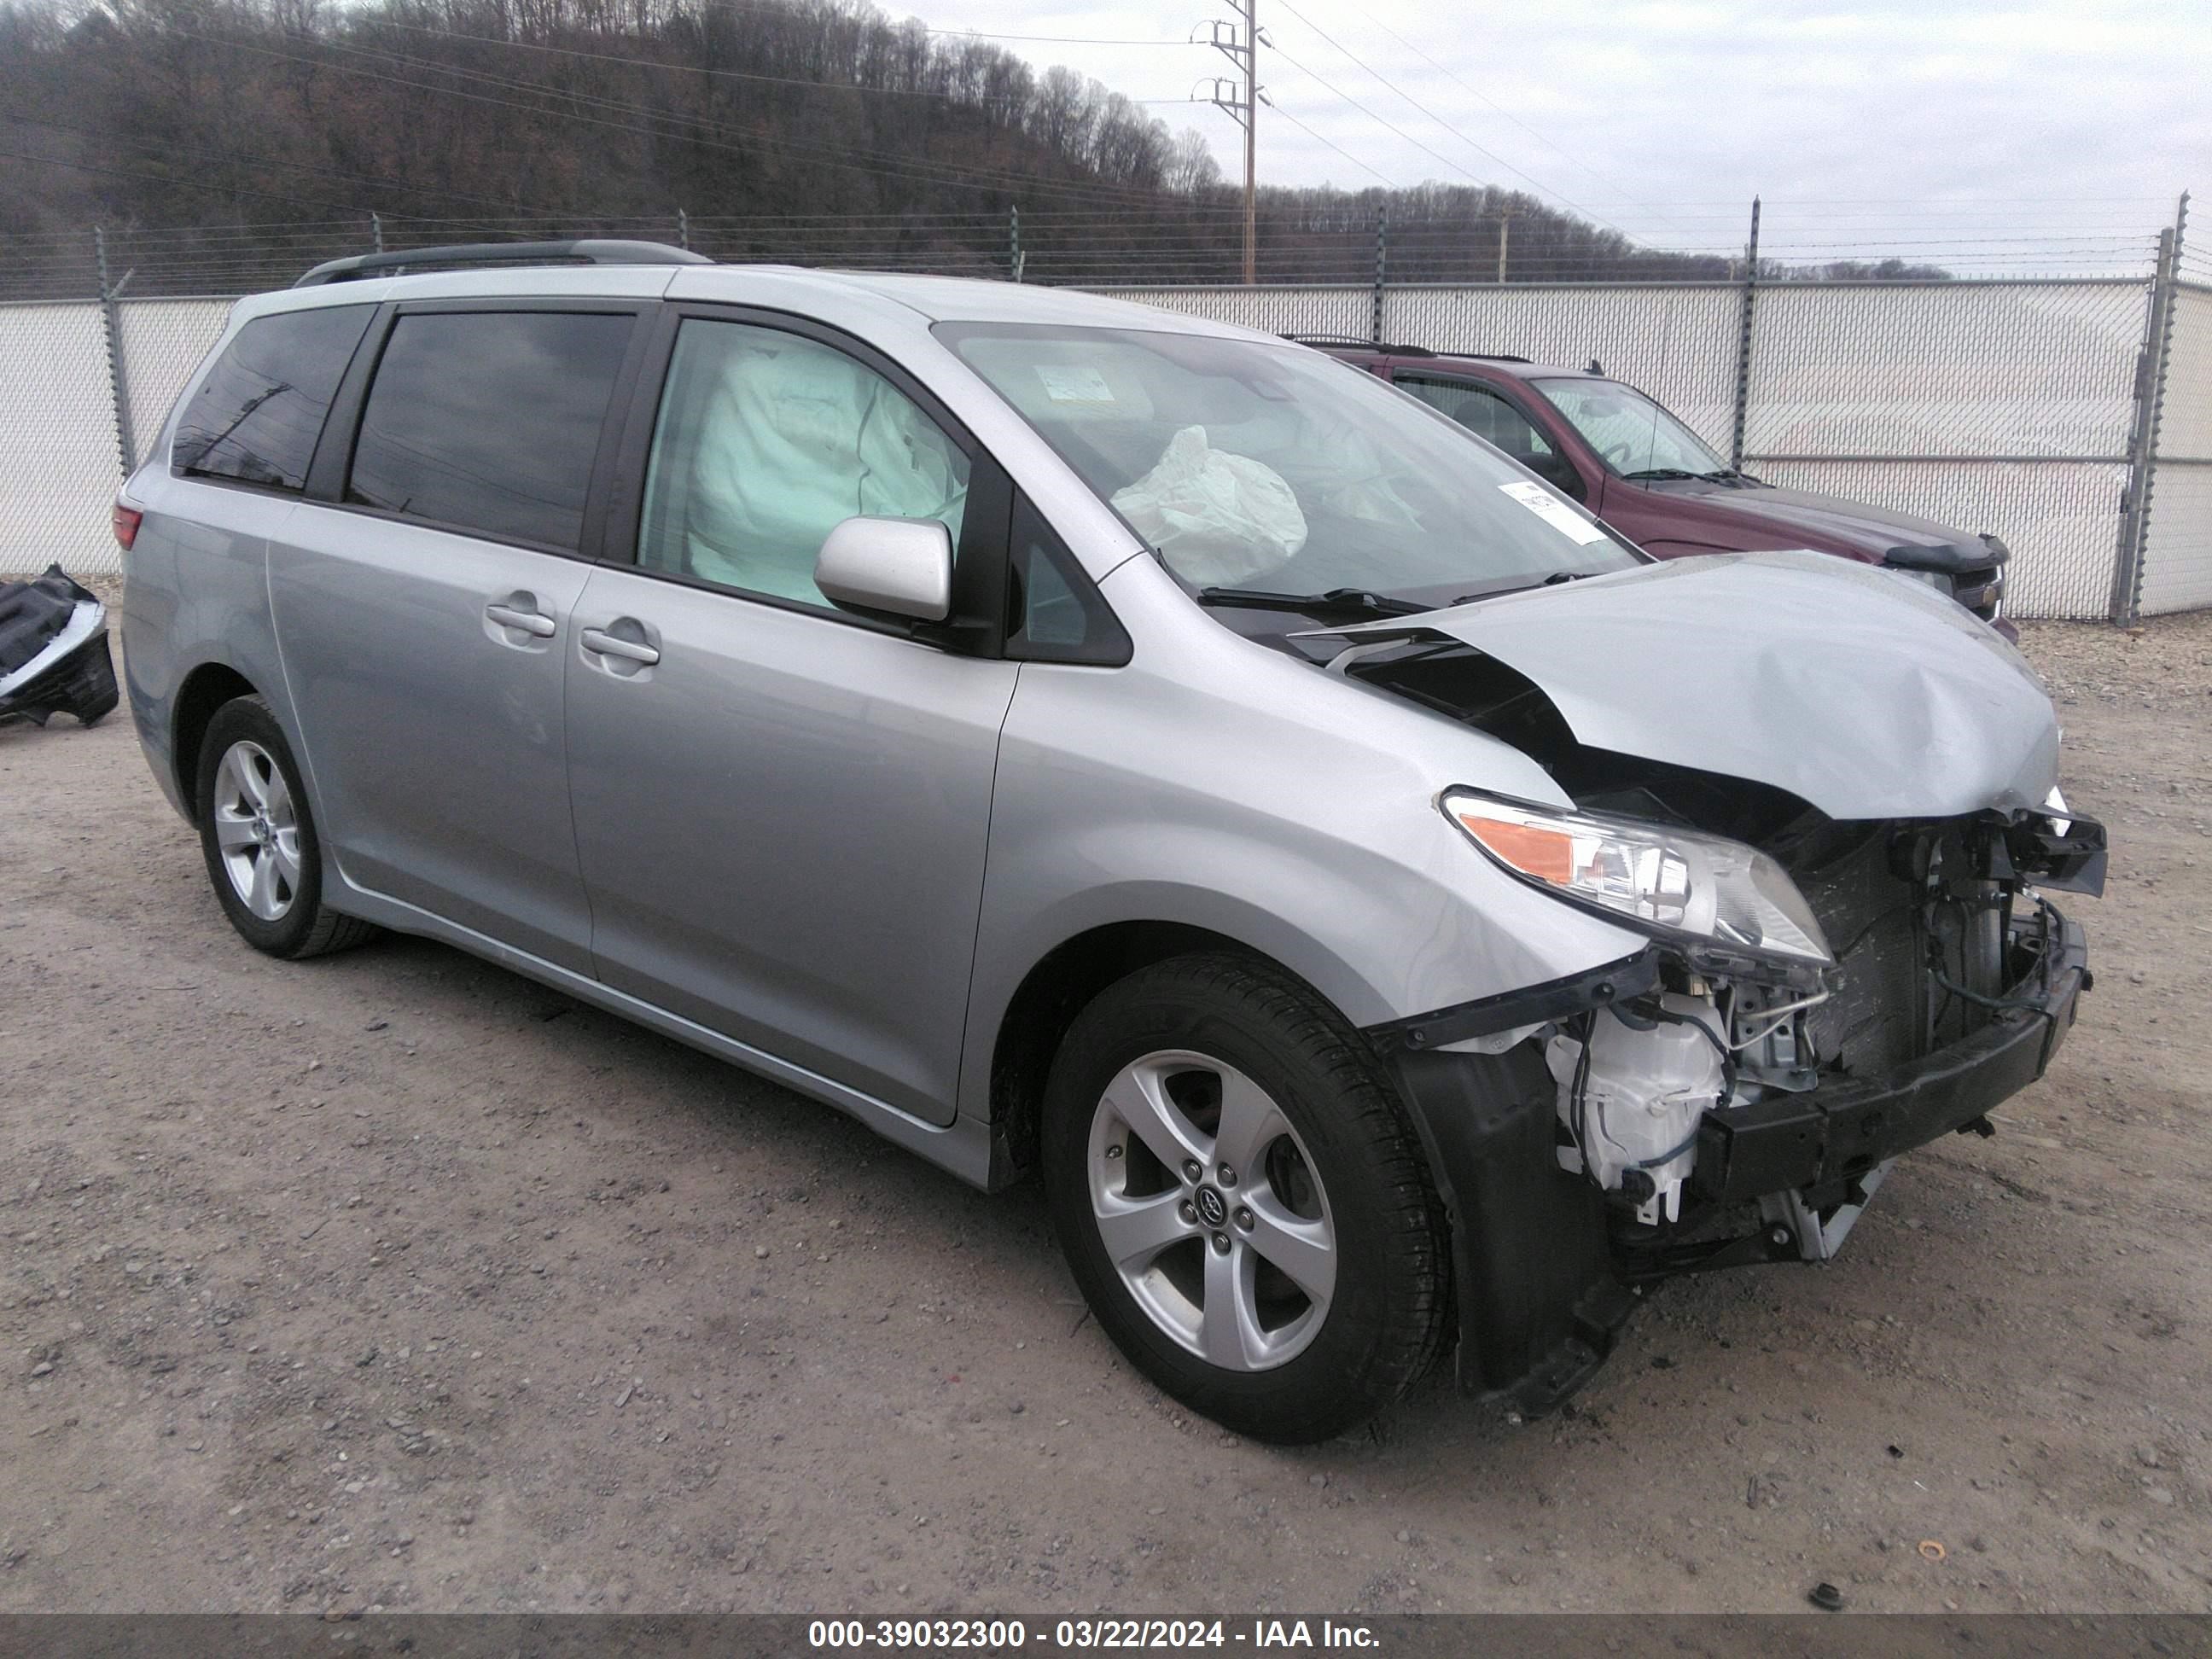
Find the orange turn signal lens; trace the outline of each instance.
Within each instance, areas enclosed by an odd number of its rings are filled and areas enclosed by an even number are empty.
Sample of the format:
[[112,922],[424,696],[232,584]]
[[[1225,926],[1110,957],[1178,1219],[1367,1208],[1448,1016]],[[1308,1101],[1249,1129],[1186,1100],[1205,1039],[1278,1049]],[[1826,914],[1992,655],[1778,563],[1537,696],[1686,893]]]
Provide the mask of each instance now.
[[1574,837],[1563,830],[1483,817],[1462,810],[1455,815],[1467,831],[1495,856],[1515,870],[1559,886],[1571,885],[1575,874]]

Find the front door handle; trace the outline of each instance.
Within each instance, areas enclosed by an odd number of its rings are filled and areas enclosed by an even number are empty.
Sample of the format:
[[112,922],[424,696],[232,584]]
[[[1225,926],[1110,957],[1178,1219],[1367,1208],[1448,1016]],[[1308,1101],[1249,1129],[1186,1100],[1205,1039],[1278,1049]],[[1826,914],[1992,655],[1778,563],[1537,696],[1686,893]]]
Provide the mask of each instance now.
[[651,645],[626,639],[599,629],[587,628],[581,631],[580,640],[583,649],[592,653],[617,658],[642,665],[655,665],[660,660],[660,652]]
[[487,605],[484,615],[499,626],[520,630],[538,638],[551,638],[556,631],[556,623],[552,617],[532,611],[518,609],[508,605],[495,602]]

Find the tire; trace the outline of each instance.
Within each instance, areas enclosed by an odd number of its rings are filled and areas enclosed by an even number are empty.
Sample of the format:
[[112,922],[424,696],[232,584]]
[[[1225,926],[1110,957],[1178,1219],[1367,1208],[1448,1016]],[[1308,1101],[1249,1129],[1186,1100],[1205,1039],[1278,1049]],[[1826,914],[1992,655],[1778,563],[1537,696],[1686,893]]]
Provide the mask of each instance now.
[[301,775],[281,728],[262,698],[246,696],[223,704],[210,720],[200,750],[193,803],[208,872],[218,901],[236,931],[257,951],[293,961],[352,948],[375,936],[375,926],[331,909],[320,902],[322,865],[319,843]]
[[1040,1159],[1051,1215],[1073,1272],[1100,1325],[1138,1369],[1174,1399],[1243,1434],[1279,1443],[1309,1443],[1346,1431],[1399,1398],[1435,1361],[1447,1328],[1450,1296],[1448,1224],[1417,1137],[1377,1060],[1341,1017],[1298,981],[1249,958],[1228,954],[1182,957],[1137,971],[1100,994],[1074,1020],[1049,1072],[1041,1127]]

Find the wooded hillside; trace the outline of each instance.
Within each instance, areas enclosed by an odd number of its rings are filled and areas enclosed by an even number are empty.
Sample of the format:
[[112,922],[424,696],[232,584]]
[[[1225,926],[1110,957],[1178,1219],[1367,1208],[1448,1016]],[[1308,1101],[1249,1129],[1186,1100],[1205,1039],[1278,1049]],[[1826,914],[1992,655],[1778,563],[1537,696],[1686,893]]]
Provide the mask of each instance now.
[[[1085,282],[1234,281],[1241,247],[1241,207],[1195,130],[1181,133],[1123,95],[1062,68],[1037,72],[1003,47],[889,21],[861,0],[398,0],[343,11],[312,0],[125,0],[105,7],[20,0],[0,12],[0,283],[75,281],[99,224],[140,292],[209,291],[276,280],[332,252],[489,236],[606,233],[684,238],[717,257],[927,269]],[[1518,280],[1722,276],[1724,260],[1644,252],[1620,235],[1505,190],[1425,185],[1406,191],[1267,190],[1261,204],[1261,280],[1364,282],[1373,277],[1378,212],[1388,217],[1393,281],[1496,280],[1504,235],[1507,277]]]

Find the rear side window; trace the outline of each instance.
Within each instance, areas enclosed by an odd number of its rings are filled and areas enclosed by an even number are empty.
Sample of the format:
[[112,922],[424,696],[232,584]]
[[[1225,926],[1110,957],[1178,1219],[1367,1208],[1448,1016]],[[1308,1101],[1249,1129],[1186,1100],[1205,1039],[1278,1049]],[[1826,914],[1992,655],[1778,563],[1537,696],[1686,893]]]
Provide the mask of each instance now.
[[1520,460],[1551,454],[1552,447],[1529,421],[1497,393],[1470,383],[1400,372],[1395,382],[1508,454]]
[[246,324],[228,344],[185,408],[172,445],[170,462],[179,472],[297,491],[303,489],[310,462],[337,386],[374,312],[371,305],[313,308],[264,317]]
[[398,318],[383,353],[363,410],[345,496],[348,501],[511,541],[574,552],[579,547],[585,503],[605,418],[634,322],[630,316],[561,313],[410,313]]

